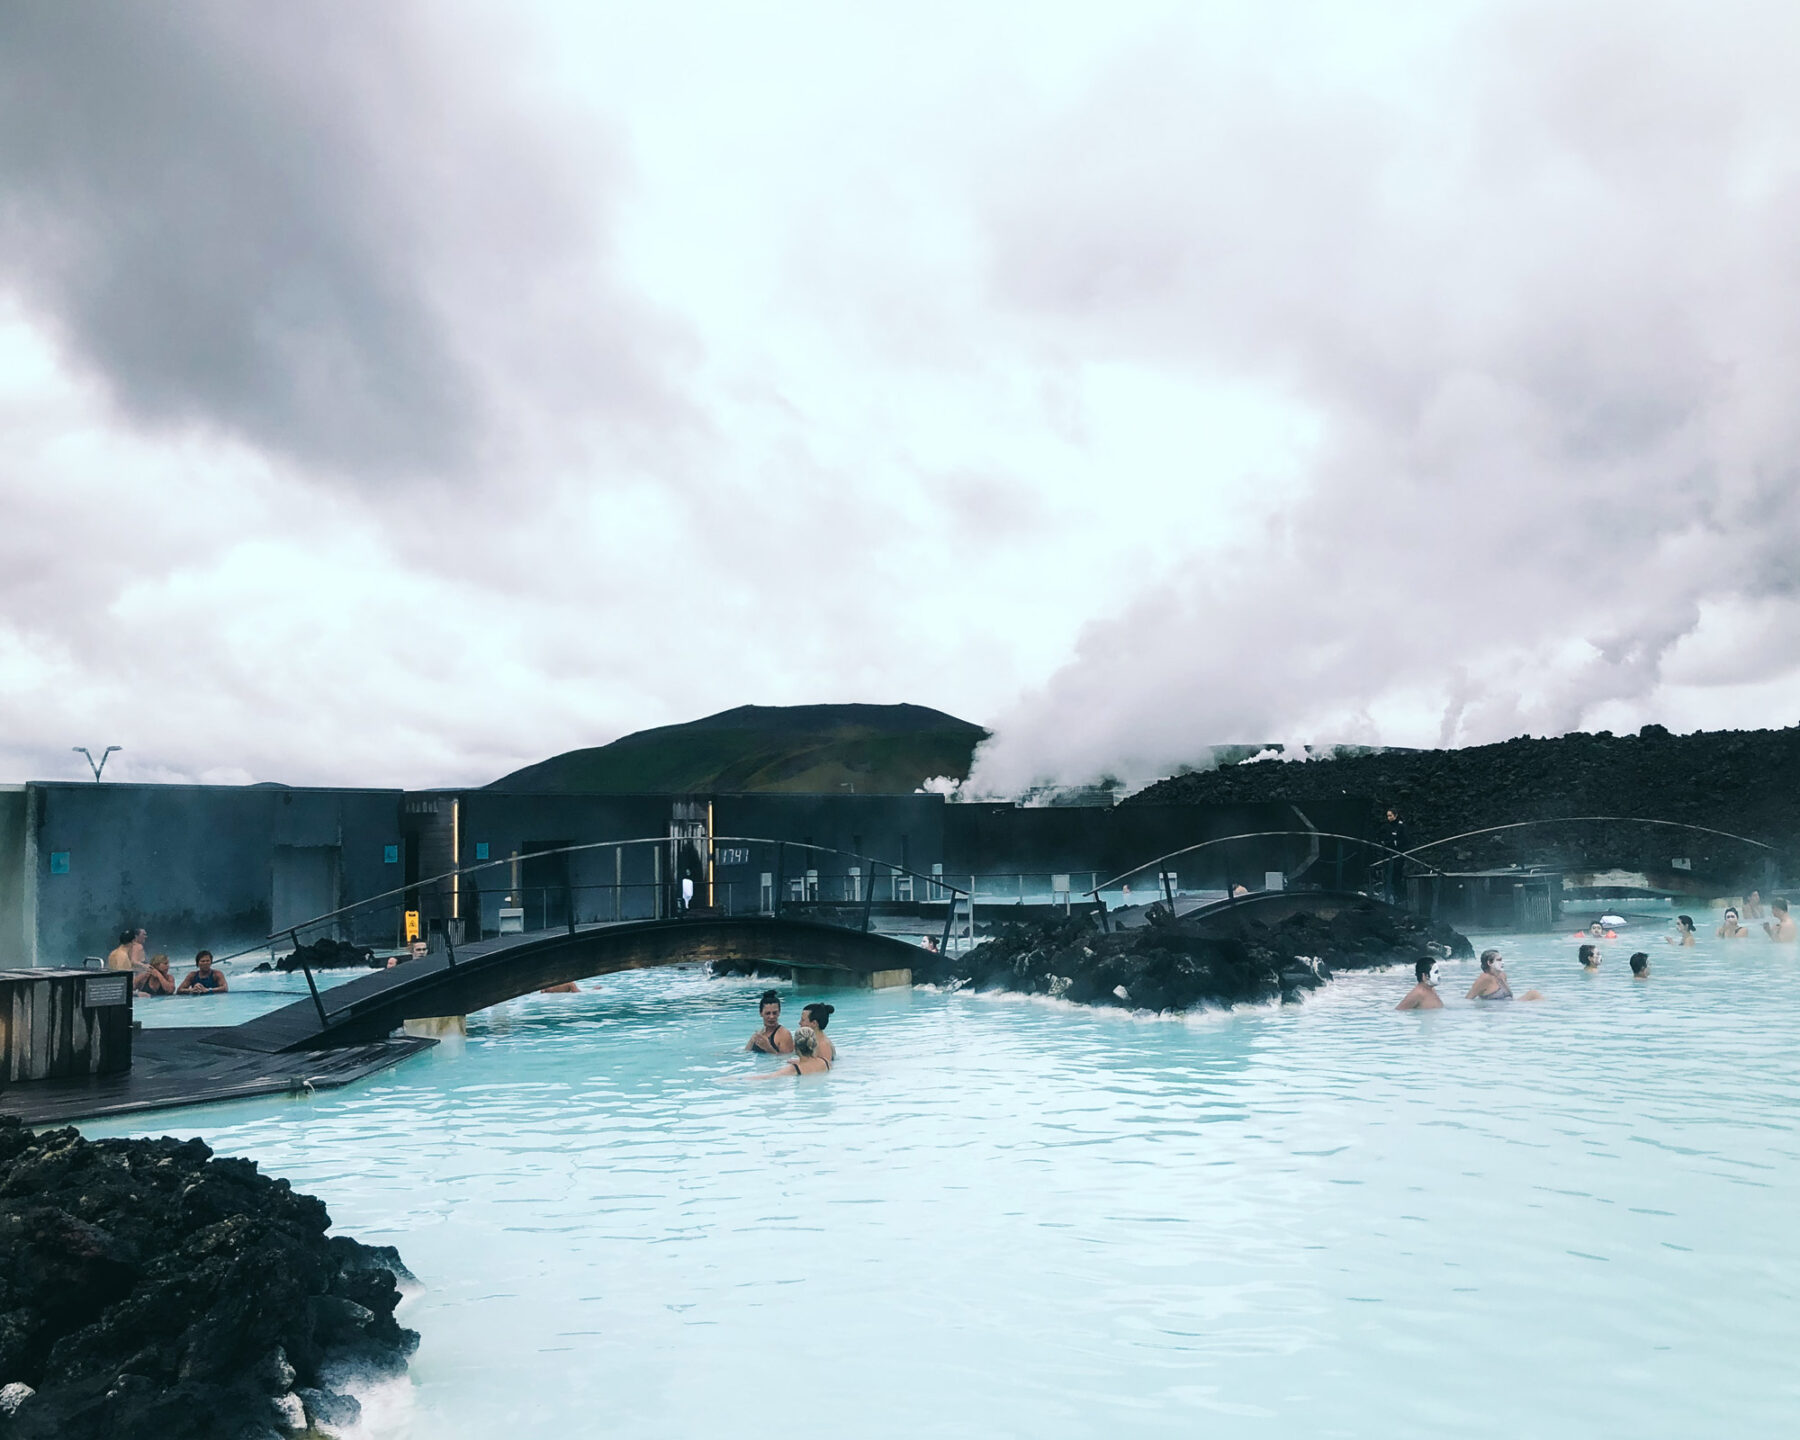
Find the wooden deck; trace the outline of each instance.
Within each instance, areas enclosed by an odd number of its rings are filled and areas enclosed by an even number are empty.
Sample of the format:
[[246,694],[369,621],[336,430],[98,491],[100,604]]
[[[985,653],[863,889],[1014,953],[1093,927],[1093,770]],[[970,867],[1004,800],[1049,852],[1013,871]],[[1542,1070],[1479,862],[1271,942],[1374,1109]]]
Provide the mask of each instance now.
[[437,1043],[427,1038],[404,1037],[300,1053],[273,1054],[233,1047],[228,1041],[235,1027],[149,1028],[135,1032],[131,1070],[120,1074],[39,1081],[0,1087],[0,1113],[36,1126],[259,1096],[334,1088],[368,1077]]

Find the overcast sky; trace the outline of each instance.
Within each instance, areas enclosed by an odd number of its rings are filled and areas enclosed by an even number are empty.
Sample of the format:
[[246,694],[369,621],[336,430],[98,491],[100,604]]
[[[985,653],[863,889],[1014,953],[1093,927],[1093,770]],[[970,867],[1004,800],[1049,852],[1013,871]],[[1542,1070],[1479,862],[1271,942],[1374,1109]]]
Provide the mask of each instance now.
[[988,5],[90,4],[0,2],[0,781],[85,774],[70,745],[122,744],[108,777],[385,785],[477,784],[546,754],[749,702],[916,701],[996,727],[977,774],[984,788],[1163,772],[1223,741],[1462,743],[1580,728],[1763,726],[1800,721],[1800,11],[1790,4]]

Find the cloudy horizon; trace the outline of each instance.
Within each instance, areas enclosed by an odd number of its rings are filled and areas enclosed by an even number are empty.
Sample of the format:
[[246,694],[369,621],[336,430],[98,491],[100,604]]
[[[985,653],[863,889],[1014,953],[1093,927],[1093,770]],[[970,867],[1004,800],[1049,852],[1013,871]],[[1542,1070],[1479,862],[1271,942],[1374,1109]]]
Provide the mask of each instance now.
[[482,783],[551,754],[750,703],[916,702],[990,726],[976,789],[1167,773],[1221,742],[1464,744],[1575,729],[1747,728],[1800,722],[1800,507],[1793,475],[1800,418],[1800,14],[1776,5],[1287,5],[594,7],[472,3],[370,7],[6,6],[0,30],[0,781],[83,777],[75,745],[121,745],[107,778],[426,786]]

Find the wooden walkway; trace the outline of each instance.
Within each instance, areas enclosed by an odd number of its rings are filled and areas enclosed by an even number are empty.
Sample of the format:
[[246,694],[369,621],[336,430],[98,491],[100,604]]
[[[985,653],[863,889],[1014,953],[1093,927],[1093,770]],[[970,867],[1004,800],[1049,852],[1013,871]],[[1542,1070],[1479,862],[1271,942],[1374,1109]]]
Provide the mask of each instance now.
[[299,1094],[346,1085],[374,1074],[437,1043],[431,1039],[404,1037],[310,1052],[271,1054],[232,1046],[233,1027],[175,1027],[138,1030],[133,1039],[133,1064],[129,1072],[116,1075],[30,1082],[0,1088],[0,1113],[36,1126],[274,1094]]

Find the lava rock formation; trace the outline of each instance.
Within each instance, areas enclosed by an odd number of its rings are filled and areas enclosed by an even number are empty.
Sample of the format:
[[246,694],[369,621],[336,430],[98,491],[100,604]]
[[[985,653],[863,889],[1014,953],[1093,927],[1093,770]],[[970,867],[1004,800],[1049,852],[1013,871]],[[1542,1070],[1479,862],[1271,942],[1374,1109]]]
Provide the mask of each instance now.
[[1149,924],[1136,929],[1103,934],[1092,916],[1081,915],[1003,927],[995,936],[963,954],[924,954],[914,969],[914,982],[1056,996],[1075,1003],[1163,1011],[1293,999],[1323,984],[1334,970],[1408,963],[1427,953],[1468,957],[1473,952],[1467,939],[1445,925],[1430,923],[1381,902],[1365,901],[1327,916],[1304,912],[1270,926],[1251,920],[1238,921],[1232,934],[1193,928],[1154,907]]
[[200,1140],[86,1140],[73,1128],[37,1134],[6,1119],[0,1128],[0,1440],[231,1440],[305,1434],[354,1422],[357,1402],[326,1387],[324,1373],[343,1367],[390,1373],[403,1368],[419,1337],[396,1323],[397,1277],[411,1279],[395,1250],[327,1234],[331,1220],[322,1202],[262,1174],[248,1159],[216,1158]]
[[1749,837],[1775,847],[1775,854],[1723,837],[1640,824],[1535,826],[1428,849],[1422,857],[1440,866],[1461,868],[1540,863],[1577,871],[1616,868],[1666,875],[1679,869],[1743,886],[1770,886],[1774,872],[1794,875],[1800,851],[1800,728],[1673,735],[1661,725],[1647,725],[1635,735],[1578,733],[1448,750],[1391,750],[1290,763],[1275,761],[1229,765],[1166,779],[1130,798],[1124,804],[1283,802],[1298,804],[1350,796],[1369,800],[1372,823],[1386,805],[1396,805],[1408,826],[1408,846],[1511,822],[1603,815],[1681,822]]

